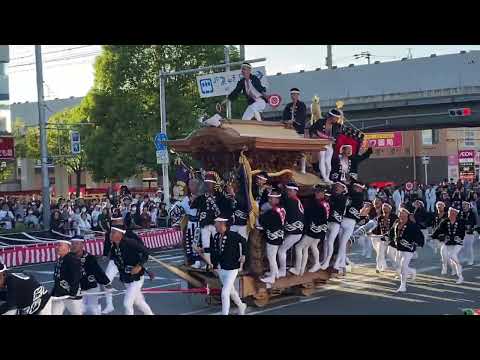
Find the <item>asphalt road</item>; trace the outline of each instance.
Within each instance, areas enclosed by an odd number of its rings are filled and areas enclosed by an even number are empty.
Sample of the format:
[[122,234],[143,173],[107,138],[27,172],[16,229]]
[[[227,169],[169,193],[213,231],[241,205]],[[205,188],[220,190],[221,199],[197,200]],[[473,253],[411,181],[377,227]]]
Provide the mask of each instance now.
[[[464,266],[464,283],[457,285],[455,276],[448,275],[444,276],[440,275],[441,266],[439,254],[434,254],[431,248],[419,249],[419,258],[411,261],[411,266],[417,269],[417,280],[407,283],[407,292],[402,294],[394,293],[400,284],[391,270],[380,274],[376,274],[374,259],[366,259],[359,255],[359,249],[355,246],[349,256],[354,265],[352,271],[344,277],[332,279],[323,287],[319,289],[310,297],[290,297],[261,308],[251,307],[247,308],[247,315],[401,315],[460,315],[463,308],[480,308],[480,246],[478,240],[475,245],[475,252],[477,263],[472,266]],[[154,313],[158,315],[220,315],[220,306],[207,306],[205,294],[145,294],[146,298]],[[186,283],[151,260],[147,266],[156,273],[157,278],[152,281],[146,279],[144,287],[165,289],[186,288]],[[17,269],[30,273],[50,289],[52,285],[53,263],[25,266]],[[183,262],[182,250],[168,250],[155,253],[157,258],[169,263],[178,264]],[[115,311],[112,315],[123,314],[123,290],[114,294]],[[117,278],[114,282],[114,288],[121,290],[125,289]],[[103,308],[106,301],[101,297],[100,302]],[[233,303],[231,313],[237,313]],[[105,267],[106,261],[100,263]]]

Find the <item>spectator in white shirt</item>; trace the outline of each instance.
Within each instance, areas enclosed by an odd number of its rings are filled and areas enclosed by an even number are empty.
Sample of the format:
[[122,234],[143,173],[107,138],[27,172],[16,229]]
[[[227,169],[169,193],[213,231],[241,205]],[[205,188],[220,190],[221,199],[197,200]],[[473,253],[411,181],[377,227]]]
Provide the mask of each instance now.
[[0,227],[6,230],[11,230],[14,219],[15,219],[13,214],[10,210],[7,204],[4,204],[1,211],[0,209]]
[[92,225],[93,228],[97,228],[98,226],[98,218],[101,213],[101,209],[100,205],[96,205],[91,215]]
[[79,223],[78,224],[78,228],[80,232],[80,235],[83,235],[91,231],[91,226],[90,222],[87,218],[87,213],[82,212]]

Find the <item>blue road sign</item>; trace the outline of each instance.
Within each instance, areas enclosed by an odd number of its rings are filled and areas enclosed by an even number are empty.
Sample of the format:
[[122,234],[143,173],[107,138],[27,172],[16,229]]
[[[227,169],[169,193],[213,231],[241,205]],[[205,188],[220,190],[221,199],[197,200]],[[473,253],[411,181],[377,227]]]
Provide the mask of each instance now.
[[159,132],[161,133],[157,133],[154,140],[155,146],[157,151],[165,150],[167,148],[165,143],[164,142],[168,140],[166,134]]

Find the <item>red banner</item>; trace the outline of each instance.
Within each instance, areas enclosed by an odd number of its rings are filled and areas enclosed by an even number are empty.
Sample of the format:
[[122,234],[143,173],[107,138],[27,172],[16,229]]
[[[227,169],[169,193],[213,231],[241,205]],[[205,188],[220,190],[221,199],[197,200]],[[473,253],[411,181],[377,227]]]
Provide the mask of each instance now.
[[15,158],[14,138],[10,136],[0,136],[0,160],[14,160]]

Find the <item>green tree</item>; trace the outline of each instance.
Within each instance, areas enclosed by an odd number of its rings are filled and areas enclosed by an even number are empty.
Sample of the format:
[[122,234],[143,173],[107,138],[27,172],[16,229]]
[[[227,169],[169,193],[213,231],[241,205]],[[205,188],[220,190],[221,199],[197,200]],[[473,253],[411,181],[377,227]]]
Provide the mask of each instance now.
[[[136,175],[144,169],[158,170],[153,141],[154,135],[160,131],[159,82],[159,71],[170,71],[194,68],[220,63],[224,58],[224,48],[220,45],[139,45],[125,46],[109,45],[103,47],[102,53],[97,59],[95,66],[95,83],[85,101],[89,102],[88,117],[95,126],[89,129],[88,139],[85,145],[88,169],[92,171],[94,179],[116,181]],[[203,99],[199,97],[195,74],[183,76],[169,77],[166,83],[166,96],[168,125],[167,129],[170,140],[185,137],[199,125],[198,118],[204,114],[214,114],[215,105],[220,99]],[[239,57],[238,50],[234,47],[230,47],[230,61],[237,61]]]

